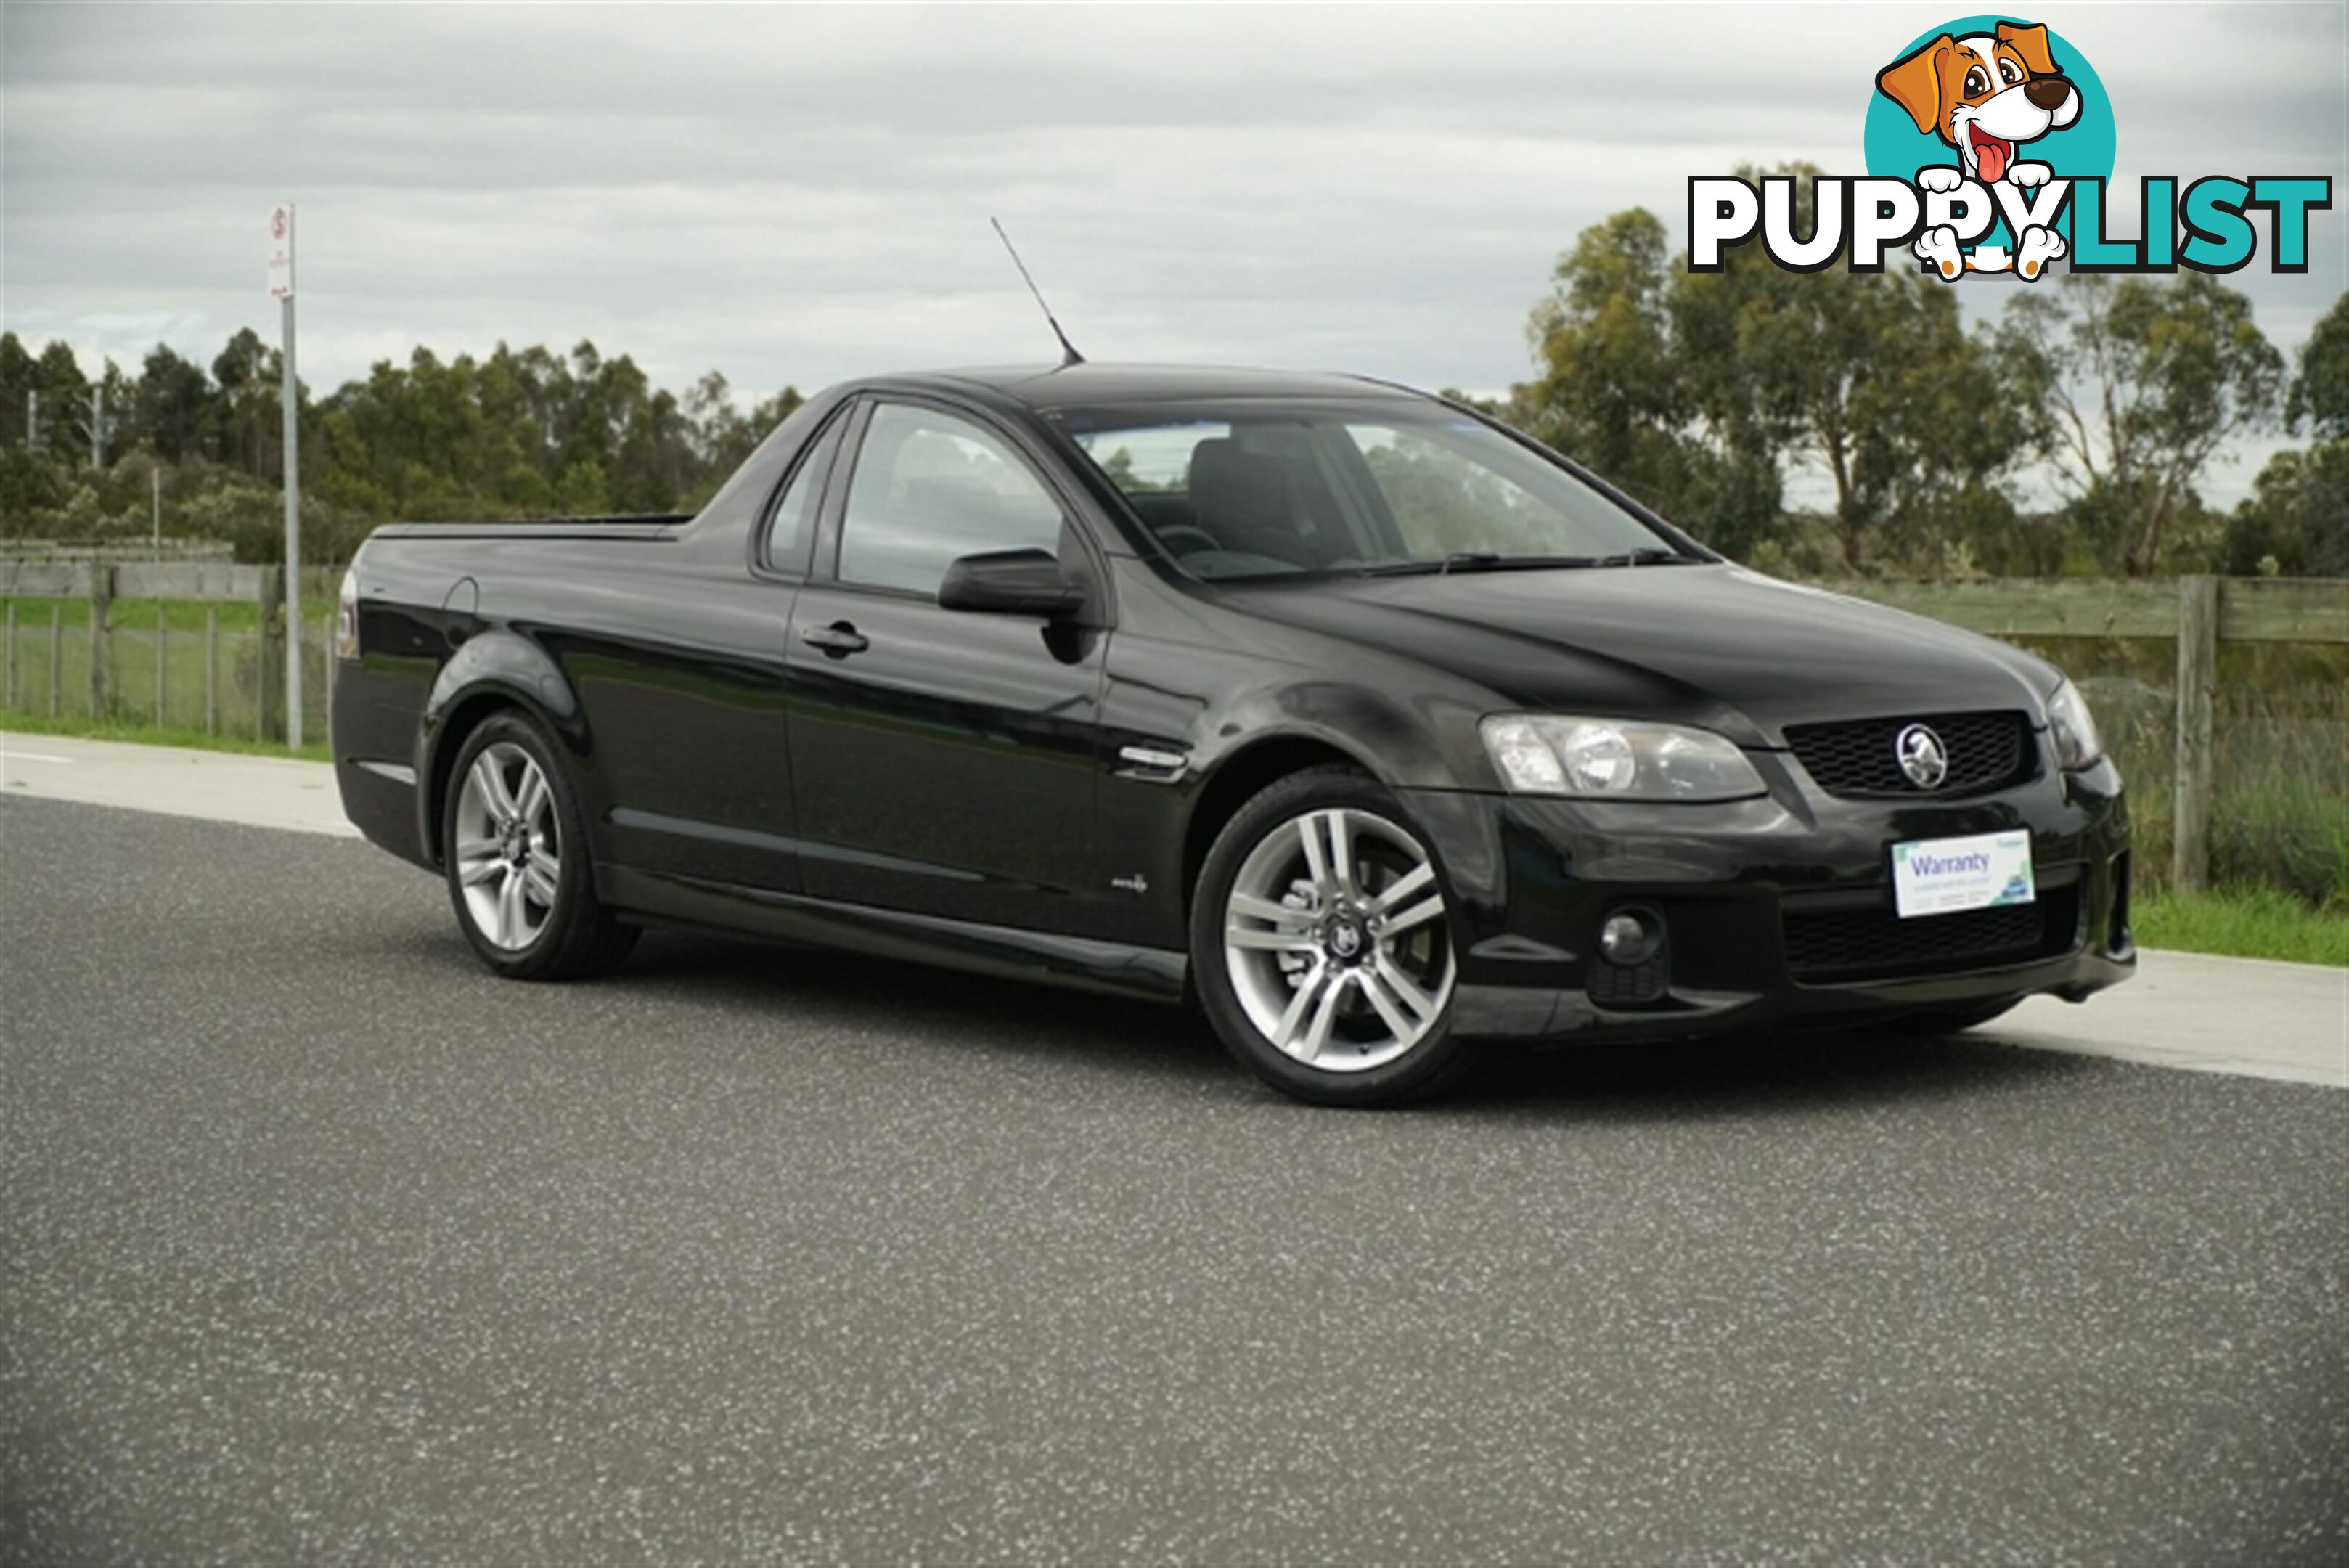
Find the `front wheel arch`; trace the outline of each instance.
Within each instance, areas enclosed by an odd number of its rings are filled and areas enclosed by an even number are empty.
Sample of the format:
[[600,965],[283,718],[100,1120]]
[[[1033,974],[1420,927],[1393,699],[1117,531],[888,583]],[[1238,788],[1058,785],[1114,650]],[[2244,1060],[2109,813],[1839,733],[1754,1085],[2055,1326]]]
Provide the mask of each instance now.
[[1360,757],[1323,738],[1297,734],[1281,734],[1258,738],[1223,760],[1207,777],[1193,803],[1185,830],[1182,885],[1186,929],[1198,880],[1210,848],[1226,826],[1251,800],[1278,780],[1318,767],[1348,767],[1374,779],[1380,775]]

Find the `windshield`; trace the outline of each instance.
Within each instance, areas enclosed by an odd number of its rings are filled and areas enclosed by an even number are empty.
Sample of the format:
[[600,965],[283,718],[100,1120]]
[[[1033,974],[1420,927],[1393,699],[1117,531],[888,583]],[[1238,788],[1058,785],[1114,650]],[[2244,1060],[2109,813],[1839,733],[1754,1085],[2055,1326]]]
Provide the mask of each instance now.
[[1564,469],[1480,422],[1439,405],[1381,400],[1336,406],[1273,400],[1113,410],[1064,410],[1058,417],[1073,439],[1127,499],[1157,542],[1191,573],[1209,579],[1263,578],[1309,573],[1444,571],[1531,566],[1631,565],[1683,557],[1681,548]]

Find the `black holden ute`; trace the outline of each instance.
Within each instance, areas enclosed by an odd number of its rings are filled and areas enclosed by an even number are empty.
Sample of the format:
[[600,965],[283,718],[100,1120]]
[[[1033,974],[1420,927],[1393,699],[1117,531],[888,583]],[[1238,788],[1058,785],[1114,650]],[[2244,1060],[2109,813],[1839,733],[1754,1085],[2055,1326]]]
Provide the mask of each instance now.
[[1404,1101],[1450,1083],[1483,1041],[1639,1042],[1762,1026],[1883,1023],[1953,1031],[2043,992],[2075,1001],[2129,976],[2128,833],[2121,784],[2078,692],[2044,661],[1942,624],[1763,576],[1726,561],[1568,461],[1469,408],[1369,379],[1266,372],[1080,366],[882,377],[829,389],[786,420],[697,516],[385,527],[365,544],[344,585],[332,734],[347,814],[376,844],[444,877],[465,940],[501,975],[550,981],[611,970],[647,925],[719,929],[1195,1003],[1239,1061],[1289,1095],[1338,1106]]

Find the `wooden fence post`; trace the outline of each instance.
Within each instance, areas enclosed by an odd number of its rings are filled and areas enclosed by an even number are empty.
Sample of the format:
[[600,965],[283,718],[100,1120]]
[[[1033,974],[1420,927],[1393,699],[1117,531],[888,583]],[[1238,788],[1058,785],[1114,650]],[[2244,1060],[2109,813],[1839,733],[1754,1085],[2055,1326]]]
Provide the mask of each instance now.
[[12,598],[5,607],[5,707],[12,710],[16,707],[16,605]]
[[158,730],[164,726],[166,719],[165,699],[166,682],[166,648],[168,630],[168,601],[158,598],[155,658],[154,722]]
[[93,561],[89,570],[89,628],[88,711],[93,723],[104,723],[110,711],[111,604],[114,570],[111,566]]
[[2208,879],[2215,663],[2219,613],[2219,582],[2209,576],[2189,576],[2179,581],[2176,741],[2176,790],[2173,831],[2173,884],[2181,891],[2200,890]]
[[204,651],[205,671],[205,730],[207,734],[216,734],[218,728],[218,621],[216,606],[207,605]]
[[277,654],[277,620],[284,603],[284,571],[264,568],[259,593],[258,665],[256,671],[256,740],[278,739],[282,733],[277,722],[284,686],[282,660]]
[[48,656],[49,670],[48,714],[53,719],[59,716],[61,691],[62,615],[61,603],[53,600]]

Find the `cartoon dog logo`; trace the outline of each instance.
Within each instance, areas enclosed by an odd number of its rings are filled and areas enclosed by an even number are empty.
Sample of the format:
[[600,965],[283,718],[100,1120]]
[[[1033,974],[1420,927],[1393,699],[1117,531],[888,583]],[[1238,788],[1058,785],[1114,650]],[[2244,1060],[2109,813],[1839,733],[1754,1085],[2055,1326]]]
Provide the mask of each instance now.
[[[1956,37],[1944,34],[1888,67],[1878,77],[1878,88],[1909,115],[1919,131],[1935,133],[1958,153],[1958,165],[1932,165],[1917,171],[1916,183],[1927,192],[1953,192],[1968,178],[1989,185],[2003,180],[2026,192],[2044,184],[2054,175],[2049,164],[2018,159],[2019,148],[2074,122],[2081,113],[2081,95],[2051,57],[2045,26],[2001,21],[1993,32]],[[2067,247],[2062,235],[2047,226],[2026,227],[2013,258],[1999,245],[1961,252],[1954,228],[1946,224],[1930,230],[1915,243],[1914,253],[1951,279],[1961,271],[2015,271],[2034,281]]]

